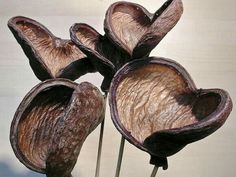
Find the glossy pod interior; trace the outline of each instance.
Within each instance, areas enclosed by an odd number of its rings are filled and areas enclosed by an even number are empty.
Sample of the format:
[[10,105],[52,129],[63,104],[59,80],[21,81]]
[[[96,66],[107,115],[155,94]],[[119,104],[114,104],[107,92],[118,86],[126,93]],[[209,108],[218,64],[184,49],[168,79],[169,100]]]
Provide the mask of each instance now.
[[222,126],[230,113],[232,108],[232,102],[227,92],[220,89],[197,89],[192,79],[185,69],[177,63],[171,60],[162,58],[144,58],[127,64],[117,72],[111,83],[109,100],[112,119],[116,127],[127,140],[142,150],[147,151],[152,157],[150,162],[167,170],[167,162],[166,157],[174,154],[188,144],[201,139],[209,135]]
[[78,157],[81,148],[86,138],[97,126],[104,119],[104,98],[97,88],[88,82],[84,82],[79,84],[73,82],[65,79],[55,79],[51,80],[48,80],[37,85],[28,93],[22,101],[17,110],[11,125],[10,140],[14,151],[17,157],[24,165],[33,170],[42,173],[46,173],[47,177],[69,177]]
[[67,78],[73,80],[77,79],[80,76],[89,72],[95,72],[94,68],[85,54],[81,52],[79,48],[70,40],[61,39],[55,36],[44,26],[38,22],[32,19],[26,17],[18,16],[11,18],[8,22],[8,26],[12,32],[18,42],[21,46],[24,52],[29,59],[30,65],[38,79],[43,80],[54,78]]

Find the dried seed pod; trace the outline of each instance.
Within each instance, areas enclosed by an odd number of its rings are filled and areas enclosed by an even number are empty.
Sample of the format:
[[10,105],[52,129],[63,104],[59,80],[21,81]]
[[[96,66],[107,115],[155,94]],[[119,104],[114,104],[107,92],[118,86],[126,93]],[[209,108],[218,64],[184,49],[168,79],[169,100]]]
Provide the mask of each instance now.
[[129,63],[117,72],[111,83],[109,104],[110,102],[111,113],[112,119],[115,125],[122,135],[131,143],[137,147],[149,153],[152,157],[150,163],[157,165],[167,169],[167,161],[166,157],[174,154],[188,144],[201,139],[209,135],[222,126],[232,110],[232,102],[227,92],[220,89],[197,89],[190,76],[185,69],[174,61],[162,58],[146,58],[134,61]]
[[112,4],[107,11],[105,20],[104,27],[106,34],[115,44],[129,53],[132,58],[140,58],[148,55],[151,51],[162,39],[175,25],[181,17],[183,10],[182,0],[167,0],[160,9],[153,14],[149,13],[145,8],[137,4],[132,3],[123,1]]
[[26,96],[21,103],[16,112],[11,127],[10,138],[11,144],[16,156],[24,165],[33,170],[41,173],[45,173],[49,177],[69,177],[78,157],[82,145],[86,138],[96,127],[100,123],[104,117],[104,98],[97,88],[91,84],[86,82],[79,84],[73,82],[66,79],[51,79],[43,82],[33,88]]
[[168,0],[155,14],[151,14],[143,7],[137,4],[122,1],[112,4],[107,11],[104,24],[105,34],[104,36],[100,35],[95,29],[88,25],[83,23],[75,24],[70,28],[71,39],[92,61],[95,67],[105,78],[102,85],[102,90],[107,91],[109,88],[111,79],[116,71],[126,63],[134,59],[148,56],[151,51],[171,29],[175,26],[182,14],[183,9],[181,0]]
[[46,27],[32,19],[24,17],[18,16],[10,19],[8,23],[8,26],[12,32],[18,42],[21,46],[24,52],[29,59],[30,64],[34,72],[38,79],[43,80],[54,78],[67,78],[73,80],[77,79],[80,76],[89,72],[93,72],[95,71],[89,60],[71,40],[65,40],[54,36]]
[[74,24],[70,29],[71,40],[91,59],[91,64],[92,62],[94,66],[105,78],[105,79],[102,85],[102,90],[106,91],[109,88],[110,82],[116,71],[127,62],[128,62],[130,57],[129,56],[126,52],[118,49],[114,44],[110,42],[106,36],[103,36],[98,33],[95,29],[90,26],[86,24],[80,23],[76,24]]
[[[105,38],[101,35],[93,28],[86,24],[74,24],[70,29],[71,40],[87,55],[91,58],[94,64],[98,69],[102,75],[110,75],[110,74],[115,72],[115,67],[112,62],[108,60],[104,53],[102,45],[104,45],[102,41],[104,41]],[[111,48],[109,44],[106,46]],[[109,43],[110,42],[106,40],[106,42],[108,42]]]

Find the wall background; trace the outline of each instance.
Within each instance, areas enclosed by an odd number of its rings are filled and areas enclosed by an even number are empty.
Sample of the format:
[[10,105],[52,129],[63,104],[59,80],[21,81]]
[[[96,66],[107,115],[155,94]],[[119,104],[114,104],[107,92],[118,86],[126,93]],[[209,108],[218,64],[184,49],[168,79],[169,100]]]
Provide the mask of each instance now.
[[[39,82],[34,75],[22,50],[7,27],[7,22],[9,18],[18,15],[28,16],[42,23],[58,37],[69,38],[69,29],[72,24],[78,22],[84,22],[89,24],[103,34],[103,21],[106,10],[111,3],[116,2],[113,0],[91,0],[87,1],[75,0],[61,1],[53,0],[49,1],[45,0],[34,1],[26,0],[22,1],[14,0],[8,1],[0,0],[0,119],[0,177],[20,177],[22,176],[33,177],[45,176],[32,173],[18,161],[14,155],[8,139],[11,120],[17,107],[27,92]],[[162,56],[176,60],[186,68],[199,88],[223,88],[229,92],[235,105],[236,93],[236,0],[203,0],[193,1],[183,0],[185,10],[182,18],[177,25],[153,51],[151,55],[156,56]],[[202,140],[187,146],[184,150],[169,158],[169,169],[165,171],[160,170],[157,176],[164,177],[174,177],[178,176],[185,177],[235,177],[236,173],[235,165],[236,163],[236,113],[234,109],[224,126],[214,134]],[[109,108],[107,111],[101,167],[101,177],[114,177],[120,139],[120,135],[116,130],[111,121],[109,115]],[[149,156],[128,143],[126,143],[125,147],[121,177],[139,177],[150,176],[152,167],[148,164]],[[84,145],[73,173],[74,177],[90,177],[94,176],[99,131],[99,127],[88,138]],[[164,1],[162,0],[132,0],[131,2],[139,3],[152,12],[158,9]],[[91,75],[89,74],[76,81],[87,80],[98,86],[100,85],[102,78],[99,74]]]

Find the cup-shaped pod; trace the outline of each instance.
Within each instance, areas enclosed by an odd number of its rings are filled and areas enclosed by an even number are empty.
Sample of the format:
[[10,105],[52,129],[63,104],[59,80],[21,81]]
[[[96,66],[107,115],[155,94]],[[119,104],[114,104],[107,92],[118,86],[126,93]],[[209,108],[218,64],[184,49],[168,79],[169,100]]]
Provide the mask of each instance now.
[[80,76],[89,72],[93,72],[94,69],[87,57],[80,50],[71,40],[67,40],[61,39],[55,36],[44,26],[38,22],[32,19],[26,17],[18,16],[11,18],[8,22],[8,26],[12,32],[18,42],[21,46],[24,52],[29,59],[29,62],[32,69],[37,78],[41,80],[44,80],[52,78],[67,78],[73,80],[77,79]]
[[16,112],[11,125],[10,138],[11,144],[17,158],[27,167],[37,172],[44,173],[49,177],[69,177],[78,157],[81,148],[87,136],[94,130],[104,117],[104,98],[98,89],[87,81],[79,84],[66,79],[51,79],[43,82],[33,88],[25,97],[19,106]]
[[[107,85],[109,86],[111,80],[117,70],[131,59],[127,52],[121,50],[114,45],[106,36],[103,36],[96,31],[95,29],[88,25],[83,23],[75,23],[70,29],[71,40],[90,58],[91,62],[94,66],[105,78],[103,85]],[[104,83],[109,82],[106,84]]]
[[149,13],[145,8],[140,5],[134,3],[122,1],[114,3],[108,8],[105,19],[104,24],[104,29],[107,35],[115,44],[129,53],[132,58],[140,58],[148,55],[151,51],[162,39],[176,24],[182,15],[183,9],[182,0],[168,0],[153,14]]
[[111,83],[109,100],[112,119],[116,127],[125,138],[131,143],[137,147],[149,153],[152,157],[150,163],[160,166],[167,170],[167,157],[176,153],[188,144],[201,139],[209,135],[222,126],[232,110],[232,103],[229,95],[226,91],[219,89],[197,89],[192,79],[185,69],[177,63],[171,60],[162,58],[145,58],[143,59],[134,61],[127,64],[117,72]]

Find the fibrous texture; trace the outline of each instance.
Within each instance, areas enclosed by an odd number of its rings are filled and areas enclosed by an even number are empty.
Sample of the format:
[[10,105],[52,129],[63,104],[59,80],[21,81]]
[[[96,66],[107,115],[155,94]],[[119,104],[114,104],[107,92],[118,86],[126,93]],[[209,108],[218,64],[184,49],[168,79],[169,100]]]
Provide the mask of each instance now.
[[75,79],[81,75],[93,70],[92,66],[89,62],[87,58],[74,43],[70,40],[64,40],[54,36],[48,29],[41,24],[31,19],[24,17],[15,17],[9,20],[8,25],[30,61],[31,66],[36,76],[41,80],[49,79],[50,78],[63,77],[71,79]]
[[88,135],[95,129],[98,124],[102,121],[104,112],[104,99],[98,89],[91,84],[86,82],[79,84],[63,79],[59,79],[55,80],[49,80],[42,83],[33,88],[23,100],[18,109],[13,120],[11,128],[11,143],[17,157],[28,167],[38,172],[45,173],[50,177],[58,176],[65,177],[69,176],[75,164],[83,143]]
[[100,35],[95,29],[90,26],[86,24],[80,23],[77,24],[74,24],[70,29],[71,40],[90,58],[91,62],[94,66],[98,72],[99,71],[104,77],[104,80],[102,86],[101,85],[102,90],[107,92],[109,88],[110,82],[116,71],[127,62],[131,59],[127,52],[118,48],[105,36]]
[[[114,71],[115,67],[111,61],[109,61],[109,58],[111,58],[111,54],[115,59],[117,57],[116,53],[113,53],[116,49],[110,45],[109,46],[110,43],[106,38],[101,35],[94,29],[90,26],[89,25],[80,23],[81,24],[74,24],[70,29],[71,40],[87,55],[91,58],[92,63],[97,67],[101,74],[105,76],[115,72]],[[108,49],[113,49],[111,50]]]
[[132,58],[140,58],[148,55],[151,51],[162,39],[175,25],[181,17],[183,10],[182,0],[167,0],[160,9],[159,9],[153,14],[149,13],[145,8],[137,4],[128,2],[118,2],[111,5],[108,9],[106,15],[104,26],[107,35],[115,44],[129,53]]
[[151,155],[150,163],[167,169],[167,157],[176,153],[188,144],[206,137],[223,125],[232,109],[232,102],[228,93],[221,89],[197,89],[189,74],[181,65],[169,59],[148,57],[151,51],[178,22],[183,12],[183,5],[181,0],[168,0],[153,14],[140,5],[134,3],[122,1],[112,4],[107,10],[104,22],[105,35],[101,35],[92,27],[83,23],[77,23],[70,27],[70,40],[66,40],[56,37],[43,25],[31,19],[24,17],[15,17],[9,20],[8,25],[13,34],[29,59],[32,68],[35,74],[40,80],[44,81],[31,90],[23,100],[16,112],[11,128],[11,143],[15,153],[22,163],[31,169],[42,173],[46,173],[47,177],[72,177],[71,172],[75,164],[83,143],[88,136],[102,120],[104,116],[104,100],[98,89],[88,83],[78,84],[69,80],[56,78],[67,78],[73,80],[88,72],[100,72],[104,77],[101,87],[105,94],[109,93],[109,101],[112,120],[117,128],[126,139],[137,147]]
[[152,156],[161,157],[166,157],[172,155],[180,150],[187,144],[201,139],[212,133],[224,123],[228,116],[232,108],[232,102],[227,92],[220,89],[197,89],[191,78],[184,68],[175,62],[171,60],[160,58],[145,58],[127,64],[120,70],[116,74],[111,84],[110,93],[110,104],[113,122],[126,139],[139,148],[150,153]]
[[39,167],[45,168],[47,164],[45,164],[48,153],[48,149],[50,148],[51,144],[52,135],[54,134],[55,128],[58,121],[63,115],[73,93],[73,89],[69,88],[65,86],[59,86],[52,89],[39,93],[32,101],[29,106],[26,107],[19,123],[17,132],[18,136],[18,144],[19,148],[25,155],[27,159],[30,159],[30,162],[36,166],[41,166]]
[[127,62],[128,58],[130,58],[126,53],[120,50],[105,36],[100,35],[95,29],[90,26],[86,24],[79,23],[73,25],[70,30],[71,35],[71,39],[86,55],[90,57],[92,62],[95,66],[100,72],[102,74],[105,76],[109,76],[109,75],[113,76],[115,72],[116,71],[123,65]]
[[197,122],[196,116],[192,114],[192,106],[193,108],[191,97],[188,98],[188,100],[184,100],[184,93],[189,93],[190,91],[186,82],[173,70],[165,66],[156,67],[156,66],[151,64],[130,72],[129,72],[119,85],[117,89],[117,104],[119,117],[121,118],[121,122],[124,126],[138,141],[142,142],[150,135],[154,132],[166,129],[175,128],[191,124]]
[[104,24],[105,35],[103,36],[98,33],[95,29],[88,25],[81,23],[75,24],[70,28],[71,39],[91,60],[95,67],[105,78],[102,85],[102,90],[108,91],[110,82],[116,71],[120,69],[124,64],[132,60],[144,57],[149,55],[151,51],[162,39],[175,25],[178,21],[182,14],[183,9],[181,0],[169,0],[164,3],[162,7],[153,14],[149,13],[145,8],[137,4],[123,1],[117,2],[113,4],[108,8],[105,19]]

